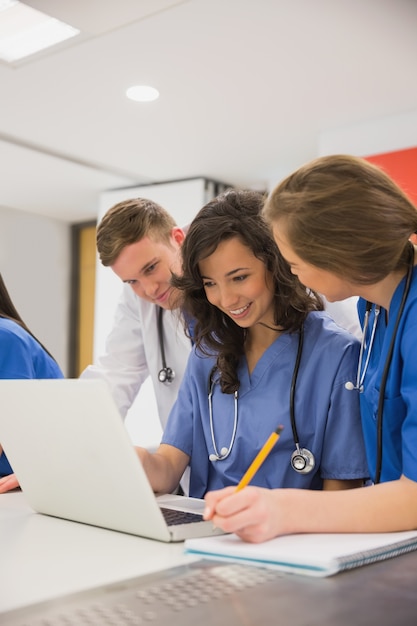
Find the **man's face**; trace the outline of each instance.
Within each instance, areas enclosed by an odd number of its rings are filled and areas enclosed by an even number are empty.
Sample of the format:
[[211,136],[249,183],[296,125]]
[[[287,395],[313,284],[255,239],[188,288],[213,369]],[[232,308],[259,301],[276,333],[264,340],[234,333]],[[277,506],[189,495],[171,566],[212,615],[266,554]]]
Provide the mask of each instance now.
[[161,241],[156,241],[147,236],[140,240],[125,247],[119,255],[111,268],[123,282],[129,284],[138,296],[165,309],[172,309],[177,307],[179,302],[179,292],[170,286],[171,273],[179,273],[181,269],[180,249],[185,235],[181,228],[175,227],[172,231],[169,244]]

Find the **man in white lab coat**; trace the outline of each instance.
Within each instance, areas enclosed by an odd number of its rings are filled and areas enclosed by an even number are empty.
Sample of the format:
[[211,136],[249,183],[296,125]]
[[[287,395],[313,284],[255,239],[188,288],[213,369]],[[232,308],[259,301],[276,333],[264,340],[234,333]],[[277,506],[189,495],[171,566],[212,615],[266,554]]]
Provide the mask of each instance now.
[[176,398],[191,347],[191,342],[184,331],[184,322],[179,307],[179,294],[170,284],[171,273],[180,271],[181,264],[180,249],[185,236],[184,230],[177,226],[172,216],[156,203],[148,199],[138,198],[121,202],[109,209],[100,222],[97,232],[97,248],[100,259],[104,266],[109,266],[125,284],[115,315],[113,327],[106,341],[105,353],[99,357],[96,363],[87,367],[81,375],[82,378],[103,378],[108,384],[121,415],[125,417],[145,380],[150,376],[154,387],[159,419],[163,429],[171,408]]

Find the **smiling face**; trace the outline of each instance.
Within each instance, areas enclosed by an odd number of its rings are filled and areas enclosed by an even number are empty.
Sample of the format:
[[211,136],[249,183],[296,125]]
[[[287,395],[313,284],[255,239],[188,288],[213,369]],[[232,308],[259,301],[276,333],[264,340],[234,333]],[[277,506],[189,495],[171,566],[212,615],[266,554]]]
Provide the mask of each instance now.
[[208,301],[227,315],[237,324],[244,328],[249,328],[260,322],[272,325],[274,320],[272,279],[261,260],[255,257],[251,250],[236,237],[233,237],[220,243],[212,254],[198,263],[199,269]]
[[285,228],[281,220],[278,226],[278,223],[273,224],[273,236],[282,255],[289,265],[292,273],[297,276],[299,280],[304,286],[313,290],[325,296],[329,302],[339,301],[356,294],[351,283],[332,272],[313,265],[306,262],[295,253],[286,235]]
[[184,232],[179,228],[174,228],[171,235],[170,244],[160,241],[155,241],[147,236],[132,244],[125,246],[111,267],[117,276],[125,283],[129,284],[138,296],[165,309],[170,309],[178,307],[178,291],[170,285],[171,272],[178,273],[181,267],[179,250],[184,239]]

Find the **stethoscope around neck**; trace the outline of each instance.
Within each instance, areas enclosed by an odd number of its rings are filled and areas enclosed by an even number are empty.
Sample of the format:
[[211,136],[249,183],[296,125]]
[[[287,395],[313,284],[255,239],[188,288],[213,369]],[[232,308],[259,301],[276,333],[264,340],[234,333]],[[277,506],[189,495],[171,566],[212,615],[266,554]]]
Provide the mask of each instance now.
[[[386,386],[396,338],[400,321],[410,289],[412,276],[414,265],[414,247],[410,242],[410,253],[405,284],[393,331],[382,374],[378,398],[377,417],[377,448],[376,465],[374,483],[376,484],[380,482],[382,466],[382,453],[383,447],[382,443],[383,427],[383,412]],[[380,307],[367,300],[365,311],[363,331],[357,371],[356,384],[350,381],[345,384],[346,389],[351,390],[356,390],[362,393],[364,389],[363,385],[371,354],[377,325],[380,313]],[[368,351],[365,363],[363,363],[363,356],[366,345],[367,338],[366,337],[369,324],[369,318],[372,308],[374,308],[374,318],[368,347]]]
[[[290,417],[295,449],[291,456],[290,462],[291,466],[297,473],[306,474],[311,472],[315,465],[315,459],[313,453],[307,449],[300,446],[295,417],[295,393],[297,380],[303,348],[304,330],[303,325],[299,332],[298,348],[293,373],[290,390]],[[214,366],[211,371],[209,376],[208,397],[211,438],[214,452],[209,455],[210,462],[222,461],[228,458],[232,451],[235,442],[238,420],[238,392],[234,391],[234,411],[233,428],[229,446],[218,449],[215,437],[214,428],[212,398],[215,384],[214,375],[218,367]]]
[[162,383],[172,383],[175,377],[175,373],[173,369],[167,366],[165,354],[164,336],[163,327],[163,317],[164,309],[160,306],[158,313],[157,325],[158,337],[158,342],[160,349],[162,363],[162,367],[158,374],[158,380]]

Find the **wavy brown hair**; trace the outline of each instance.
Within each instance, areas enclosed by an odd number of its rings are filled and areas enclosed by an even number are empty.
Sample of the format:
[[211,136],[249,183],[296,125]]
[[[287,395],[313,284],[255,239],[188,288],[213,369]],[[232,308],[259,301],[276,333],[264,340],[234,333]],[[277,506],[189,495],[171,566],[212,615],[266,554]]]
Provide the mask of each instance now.
[[183,292],[183,307],[186,318],[190,317],[195,320],[193,339],[203,355],[217,355],[217,368],[219,372],[221,388],[224,393],[232,393],[240,387],[236,369],[240,359],[244,353],[244,344],[247,331],[239,326],[227,315],[208,302],[199,269],[199,262],[212,254],[221,242],[236,237],[251,250],[254,255],[263,262],[267,271],[271,273],[274,287],[274,322],[282,331],[295,332],[299,330],[309,312],[323,309],[322,301],[317,294],[307,292],[290,270],[288,265],[281,255],[274,241],[269,227],[261,214],[265,196],[257,191],[231,190],[220,195],[203,207],[192,221],[182,247],[182,276],[173,276],[172,283]]
[[281,222],[284,226],[287,237],[296,254],[306,262],[363,285],[378,282],[393,271],[402,270],[407,266],[410,236],[417,231],[417,210],[409,198],[385,172],[363,159],[347,155],[333,155],[316,159],[297,170],[278,185],[266,201],[263,213],[269,223],[278,229]]

